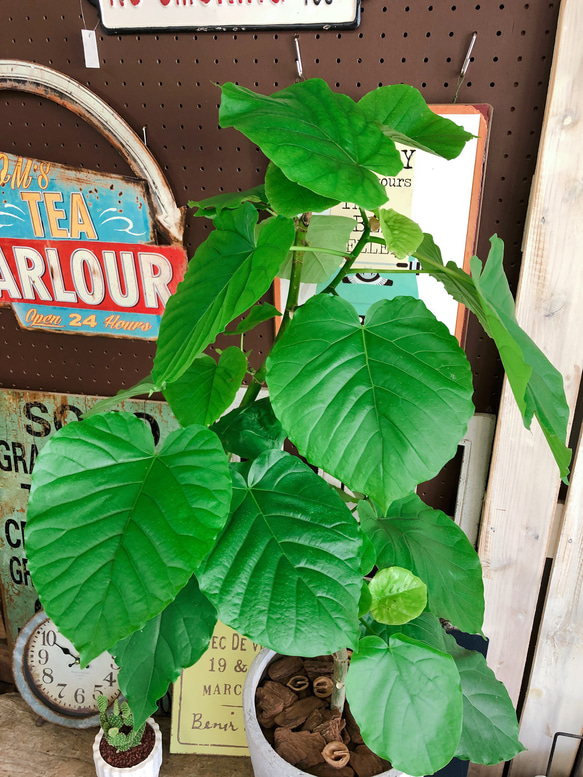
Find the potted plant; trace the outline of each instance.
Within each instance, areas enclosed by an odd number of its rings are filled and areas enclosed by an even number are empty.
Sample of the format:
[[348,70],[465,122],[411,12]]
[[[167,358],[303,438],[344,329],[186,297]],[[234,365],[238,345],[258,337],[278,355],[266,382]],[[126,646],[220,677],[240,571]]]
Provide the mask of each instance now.
[[[473,256],[470,274],[443,259],[430,234],[389,208],[378,176],[396,176],[403,165],[394,141],[449,158],[459,154],[470,135],[453,123],[432,113],[417,90],[404,85],[379,87],[356,102],[314,78],[265,97],[231,83],[222,87],[221,124],[241,131],[270,158],[264,186],[195,203],[196,215],[213,219],[214,231],[200,245],[163,318],[151,375],[51,437],[35,464],[25,539],[33,579],[45,610],[77,648],[84,664],[107,648],[120,664],[119,683],[141,724],[172,680],[205,652],[217,618],[244,635],[284,656],[336,655],[338,667],[346,667],[347,649],[353,651],[345,686],[351,710],[370,749],[411,775],[431,774],[456,756],[484,764],[512,758],[521,748],[512,704],[480,654],[459,649],[439,625],[442,618],[469,633],[481,632],[484,606],[480,561],[464,534],[446,515],[423,504],[414,490],[453,457],[473,410],[471,369],[460,344],[420,301],[406,296],[374,303],[364,320],[335,292],[368,241],[379,242],[401,257],[410,255],[454,297],[473,312],[496,344],[527,427],[536,416],[565,478],[570,458],[565,441],[568,414],[561,377],[515,321],[513,300],[502,268],[503,242],[494,235],[486,264]],[[161,390],[181,425],[157,450],[146,426],[133,416],[109,411],[120,399]],[[260,322],[282,315],[277,336],[265,363],[253,373],[240,347],[226,347],[216,361],[203,352],[224,331],[240,336]],[[356,203],[362,223],[359,241],[348,251],[345,219],[314,215],[341,201]],[[289,278],[289,292],[283,312],[261,301],[278,272]],[[301,278],[328,277],[321,293],[298,305]],[[314,468],[345,482],[354,495],[355,509]],[[226,415],[248,370],[252,377],[237,406]],[[286,436],[304,459],[281,450]],[[266,382],[270,397],[258,398]],[[370,585],[363,577],[377,568]]]
[[108,699],[100,694],[98,701],[101,728],[96,736],[93,747],[93,754],[97,777],[158,777],[162,759],[162,741],[159,725],[150,717],[138,727],[134,723],[134,717],[126,700],[119,704],[118,698],[114,702],[112,713],[107,713]]

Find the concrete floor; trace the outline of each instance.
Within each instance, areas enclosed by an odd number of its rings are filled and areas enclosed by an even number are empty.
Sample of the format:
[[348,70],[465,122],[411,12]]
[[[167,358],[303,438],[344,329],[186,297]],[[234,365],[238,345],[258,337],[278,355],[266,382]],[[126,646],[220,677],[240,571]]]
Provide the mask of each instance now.
[[[94,777],[95,773],[92,755],[92,745],[97,729],[74,730],[44,722],[39,725],[40,719],[30,709],[17,693],[5,693],[0,695],[0,777]],[[163,735],[164,754],[160,777],[254,777],[249,758],[244,757],[168,754],[170,718],[157,718]]]

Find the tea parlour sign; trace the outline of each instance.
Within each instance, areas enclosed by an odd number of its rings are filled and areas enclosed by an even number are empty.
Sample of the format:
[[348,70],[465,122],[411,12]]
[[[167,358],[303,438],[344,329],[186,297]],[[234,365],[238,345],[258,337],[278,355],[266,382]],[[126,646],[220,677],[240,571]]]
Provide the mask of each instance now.
[[0,305],[11,305],[22,328],[155,340],[166,302],[184,276],[188,261],[183,246],[156,246],[146,184],[139,180],[78,169],[0,152]]

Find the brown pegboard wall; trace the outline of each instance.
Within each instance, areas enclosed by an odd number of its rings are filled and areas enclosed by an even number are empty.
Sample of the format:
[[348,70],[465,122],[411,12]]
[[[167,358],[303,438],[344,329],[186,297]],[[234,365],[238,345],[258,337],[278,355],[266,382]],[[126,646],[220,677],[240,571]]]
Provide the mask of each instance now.
[[[419,88],[429,102],[446,103],[453,100],[458,74],[474,29],[478,34],[466,83],[460,90],[459,102],[491,103],[494,110],[478,251],[481,258],[487,256],[489,235],[498,232],[507,245],[506,266],[514,288],[518,277],[521,241],[545,103],[559,4],[548,0],[492,2],[395,2],[363,0],[361,25],[357,30],[299,32],[304,76],[321,78],[356,99],[375,86],[403,81]],[[107,35],[97,26],[101,69],[85,69],[80,32],[84,22],[91,29],[98,24],[98,11],[85,0],[34,0],[3,0],[0,30],[0,58],[30,60],[52,67],[80,81],[112,105],[140,136],[145,128],[147,143],[167,175],[179,205],[232,189],[242,190],[257,184],[266,164],[259,150],[233,130],[218,129],[219,83],[231,80],[266,93],[294,82],[296,77],[294,31],[220,32],[184,32]],[[0,386],[44,390],[111,394],[149,371],[153,345],[137,341],[20,332],[10,309],[0,309]],[[57,104],[21,92],[0,93],[0,150],[108,172],[129,174],[126,164],[98,133]],[[477,410],[496,411],[502,377],[494,351],[475,322],[469,324],[467,348],[475,373]],[[190,256],[208,232],[209,223],[188,216],[185,242]],[[272,334],[268,323],[258,333],[246,336],[246,348],[252,349],[257,363]]]

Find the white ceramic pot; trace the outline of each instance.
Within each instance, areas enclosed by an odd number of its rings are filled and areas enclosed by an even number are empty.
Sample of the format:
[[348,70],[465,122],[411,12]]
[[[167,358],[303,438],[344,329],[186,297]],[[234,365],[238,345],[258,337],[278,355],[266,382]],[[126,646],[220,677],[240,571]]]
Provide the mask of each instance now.
[[140,763],[132,767],[126,768],[120,768],[109,765],[102,757],[99,750],[100,743],[103,736],[103,731],[101,728],[95,738],[93,746],[93,755],[97,777],[158,777],[162,761],[162,736],[158,725],[153,718],[148,718],[147,723],[153,728],[155,735],[155,742],[152,751],[146,759]]
[[[249,668],[243,691],[243,711],[247,742],[255,777],[311,777],[307,773],[290,764],[279,756],[265,738],[256,717],[255,700],[255,693],[258,685],[265,675],[267,668],[272,661],[278,657],[277,653],[264,648],[258,654]],[[375,777],[404,777],[402,772],[395,769],[391,769],[381,773]]]

